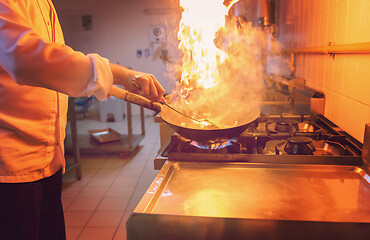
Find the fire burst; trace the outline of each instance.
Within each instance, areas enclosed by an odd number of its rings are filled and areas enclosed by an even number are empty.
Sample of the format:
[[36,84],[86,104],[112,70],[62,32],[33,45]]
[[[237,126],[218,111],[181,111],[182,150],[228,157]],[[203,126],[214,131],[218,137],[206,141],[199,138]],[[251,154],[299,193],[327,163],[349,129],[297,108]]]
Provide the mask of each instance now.
[[[200,1],[188,0],[180,0],[180,4],[184,10],[182,16],[178,37],[180,40],[179,48],[183,50],[184,54],[183,61],[183,68],[181,80],[183,85],[187,86],[194,84],[192,87],[208,89],[217,85],[218,83],[218,73],[217,66],[225,60],[227,53],[217,48],[214,43],[216,31],[225,26],[225,14],[226,16],[230,8],[223,5],[223,0],[204,0]],[[189,89],[185,87],[183,95],[187,95]],[[212,9],[212,13],[207,13],[207,9]],[[232,2],[229,6],[232,6]]]
[[230,1],[229,5],[224,5],[224,0],[180,0],[180,5],[183,9],[182,17],[179,26],[178,39],[180,40],[179,47],[183,54],[181,69],[181,78],[173,95],[176,100],[173,104],[175,108],[189,116],[199,119],[206,119],[221,127],[233,127],[256,117],[259,113],[261,98],[261,86],[262,80],[260,56],[260,46],[258,46],[262,39],[258,30],[252,27],[251,23],[244,22],[238,25],[235,16],[228,16],[231,8],[238,0]]

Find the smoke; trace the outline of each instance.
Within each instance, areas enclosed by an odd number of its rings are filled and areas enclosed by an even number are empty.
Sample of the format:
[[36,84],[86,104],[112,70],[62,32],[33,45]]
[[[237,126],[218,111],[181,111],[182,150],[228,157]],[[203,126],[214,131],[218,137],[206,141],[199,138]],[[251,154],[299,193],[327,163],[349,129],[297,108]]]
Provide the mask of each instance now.
[[[241,17],[235,17],[227,16],[224,26],[220,27],[214,35],[213,43],[217,50],[214,61],[210,63],[203,62],[209,59],[204,57],[206,50],[202,49],[200,54],[193,45],[188,48],[183,48],[183,61],[176,66],[176,73],[181,72],[180,81],[176,83],[176,88],[172,93],[172,98],[171,105],[182,112],[197,119],[206,119],[212,122],[220,128],[226,128],[233,127],[245,124],[253,120],[259,115],[261,108],[264,89],[264,72],[266,64],[264,54],[266,54],[266,36],[265,32],[252,26],[251,22],[247,22]],[[197,28],[197,34],[191,40],[194,42],[202,38],[201,32]],[[189,33],[194,33],[192,26],[186,26]],[[216,67],[210,74],[208,71],[215,63]],[[202,127],[195,123],[189,128],[198,128]],[[204,64],[202,71],[199,71],[199,66]],[[182,46],[189,42],[181,42]],[[199,61],[203,61],[200,65]]]

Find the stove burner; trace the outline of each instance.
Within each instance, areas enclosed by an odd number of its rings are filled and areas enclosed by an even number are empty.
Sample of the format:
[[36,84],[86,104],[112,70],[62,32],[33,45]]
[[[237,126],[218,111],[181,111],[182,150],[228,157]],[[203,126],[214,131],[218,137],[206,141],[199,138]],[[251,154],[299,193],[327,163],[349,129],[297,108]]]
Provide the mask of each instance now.
[[267,123],[267,129],[269,133],[277,134],[281,133],[282,134],[290,133],[288,134],[295,135],[297,132],[301,135],[307,133],[313,133],[317,134],[322,132],[322,128],[311,122],[306,121],[302,122],[297,121],[299,120],[289,119],[280,119],[275,121]]
[[306,122],[299,122],[298,125],[298,132],[301,133],[315,133],[317,134],[322,133],[323,129],[314,123],[305,121]]
[[312,142],[313,140],[313,139],[309,137],[299,136],[297,137],[291,137],[287,139],[288,142],[294,144],[308,144]]
[[204,144],[199,143],[195,141],[188,140],[183,142],[179,144],[178,149],[177,147],[178,152],[182,152],[209,153],[227,153],[227,147],[231,145],[232,143],[231,141],[219,142],[211,142]]
[[189,143],[199,148],[203,149],[216,150],[224,148],[231,145],[234,140],[233,138],[233,140],[218,142],[209,142],[205,144],[204,143],[200,143],[195,141],[191,141],[193,142]]
[[216,153],[220,154],[235,153],[241,153],[246,150],[243,148],[241,143],[239,143],[237,139],[232,139],[227,141],[217,142],[200,143],[195,141],[190,140],[181,136],[177,134],[176,134],[172,136],[171,137],[171,141],[176,147],[176,152],[187,153]]
[[290,121],[282,120],[278,120],[276,121],[275,130],[279,132],[287,133],[291,132],[292,129],[293,131],[293,127],[296,131],[298,128],[298,121]]
[[293,133],[297,132],[298,128],[298,123],[300,123],[296,120],[280,119],[273,122],[268,123],[268,124],[267,128],[269,132],[274,133]]
[[315,132],[315,128],[313,124],[308,122],[302,122],[298,123],[298,132],[303,132],[307,133],[308,132],[313,132],[311,133]]
[[313,155],[313,152],[316,151],[316,150],[313,144],[312,143],[313,139],[309,137],[299,136],[295,136],[297,137],[291,137],[287,139],[287,143],[284,149],[288,154],[293,155]]

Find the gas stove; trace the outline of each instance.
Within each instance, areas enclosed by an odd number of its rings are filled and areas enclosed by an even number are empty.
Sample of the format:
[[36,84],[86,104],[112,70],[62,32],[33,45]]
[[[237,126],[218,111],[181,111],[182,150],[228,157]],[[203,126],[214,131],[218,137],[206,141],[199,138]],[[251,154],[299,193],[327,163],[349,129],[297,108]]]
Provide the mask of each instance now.
[[[365,125],[365,141],[361,143],[323,116],[324,100],[322,93],[294,85],[286,87],[279,85],[279,90],[289,92],[282,95],[272,90],[265,99],[261,114],[239,137],[221,142],[200,143],[192,141],[172,132],[161,131],[161,148],[154,161],[154,168],[160,171],[129,218],[127,225],[128,239],[298,239],[367,239],[370,228],[370,124]],[[165,123],[158,121],[161,127],[166,127]]]
[[211,142],[207,144],[200,144],[185,138],[175,133],[171,136],[169,141],[161,150],[158,155],[154,160],[155,165],[155,169],[160,169],[166,160],[183,161],[221,161],[219,160],[230,161],[263,162],[277,162],[291,160],[299,158],[299,162],[311,163],[324,161],[333,164],[350,162],[353,164],[361,164],[362,144],[337,126],[322,115],[311,114],[311,116],[299,115],[289,115],[273,116],[263,115],[251,124],[248,129],[241,134],[239,138],[234,139],[224,142]]

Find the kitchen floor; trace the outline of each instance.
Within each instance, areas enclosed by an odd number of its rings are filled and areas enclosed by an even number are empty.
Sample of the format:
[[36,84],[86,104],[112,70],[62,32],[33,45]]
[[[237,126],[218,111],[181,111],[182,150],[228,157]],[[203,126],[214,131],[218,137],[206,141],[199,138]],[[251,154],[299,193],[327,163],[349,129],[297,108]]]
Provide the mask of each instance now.
[[[67,240],[111,240],[126,239],[126,230],[125,225],[128,218],[159,171],[154,170],[153,161],[160,147],[159,124],[155,123],[153,116],[145,116],[145,122],[146,134],[144,138],[141,142],[138,151],[127,158],[122,158],[117,154],[93,155],[81,155],[82,173],[82,178],[80,181],[76,179],[74,170],[71,171],[64,175],[62,197],[65,217]],[[77,121],[77,128],[79,133],[87,133],[88,130],[105,128],[110,127],[122,133],[127,132],[127,121],[110,123],[102,122],[97,119],[85,119]],[[141,133],[140,116],[133,116],[133,132],[138,134]]]

